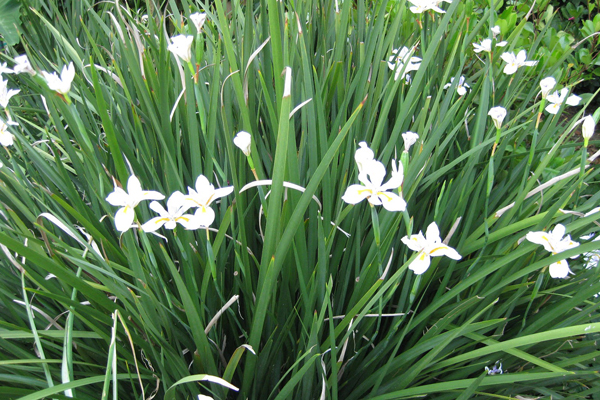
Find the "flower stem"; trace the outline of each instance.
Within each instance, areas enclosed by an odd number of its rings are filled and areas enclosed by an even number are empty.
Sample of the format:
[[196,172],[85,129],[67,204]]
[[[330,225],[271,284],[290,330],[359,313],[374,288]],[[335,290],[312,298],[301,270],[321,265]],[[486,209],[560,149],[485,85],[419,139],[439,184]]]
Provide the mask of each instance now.
[[535,128],[537,132],[539,125],[544,107],[546,102],[546,99],[542,99],[542,100],[539,107]]

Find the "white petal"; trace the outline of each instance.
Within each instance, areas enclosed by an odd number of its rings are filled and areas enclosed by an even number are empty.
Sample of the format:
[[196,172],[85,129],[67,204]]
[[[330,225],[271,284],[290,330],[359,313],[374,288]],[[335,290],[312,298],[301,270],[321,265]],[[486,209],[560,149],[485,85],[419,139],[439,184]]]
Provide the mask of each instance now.
[[198,193],[209,192],[210,192],[214,191],[214,187],[208,180],[205,176],[201,174],[197,178],[195,184],[195,188]]
[[149,205],[149,208],[157,213],[162,217],[168,217],[169,214],[168,213],[161,204],[156,201],[152,201]]
[[134,200],[138,202],[136,204],[143,200],[162,200],[166,197],[161,193],[156,191],[142,191]]
[[582,124],[582,136],[587,139],[590,139],[593,135],[595,127],[595,121],[592,115],[589,115],[584,118],[584,120]]
[[126,206],[119,209],[115,215],[115,226],[118,231],[124,232],[130,229],[133,223],[135,216],[134,207]]
[[[555,115],[557,114],[560,108],[561,104],[559,103],[552,103],[554,104],[550,104],[544,109],[549,113]],[[551,96],[548,96],[548,100],[549,98]]]
[[554,278],[566,278],[571,271],[570,270],[568,264],[566,260],[561,260],[555,263],[554,263],[549,266],[549,272],[551,277]]
[[346,189],[345,193],[342,197],[343,201],[350,204],[356,204],[360,202],[366,198],[372,195],[372,191],[361,185],[355,184],[350,186]]
[[243,153],[247,156],[249,156],[251,151],[251,134],[245,131],[239,131],[233,140],[234,145],[241,149]]
[[359,174],[358,178],[361,182],[367,186],[373,185],[374,186],[379,187],[381,186],[386,174],[386,170],[384,165],[380,162],[376,160],[372,160],[363,164],[363,171]]
[[169,219],[161,216],[162,217],[156,217],[143,224],[141,228],[145,232],[153,232],[157,230],[162,227],[165,223],[169,221]]
[[565,234],[566,233],[566,229],[564,225],[560,224],[557,224],[551,233],[552,237],[556,239],[557,240],[561,240]]
[[500,41],[502,42],[498,42],[496,45],[496,47],[504,47],[509,43],[506,41]]
[[215,219],[215,214],[211,207],[199,207],[196,211],[194,215],[196,222],[199,226],[205,227],[209,227]]
[[516,59],[513,53],[504,52],[501,56],[500,56],[502,60],[509,64],[513,64],[516,60]]
[[211,199],[209,203],[209,204],[213,202],[215,200],[226,196],[232,193],[234,189],[232,185],[227,187],[221,188],[215,190],[214,194]]
[[410,249],[414,251],[419,251],[423,250],[427,243],[425,238],[423,237],[422,232],[418,232],[420,233],[414,235],[409,236],[411,237],[405,236],[400,240]]
[[396,160],[392,160],[392,176],[388,182],[380,186],[378,193],[399,188],[402,184],[403,180],[403,167],[401,162],[396,162]]
[[406,211],[406,203],[401,197],[396,194],[392,192],[381,192],[378,196],[384,208],[389,211],[395,212],[402,211]]
[[427,228],[425,236],[428,243],[441,243],[440,232],[438,227],[436,223],[432,222]]
[[115,187],[115,190],[108,195],[106,199],[106,201],[110,204],[114,206],[125,206],[128,204],[129,200],[129,195],[123,189],[119,187]]
[[164,226],[166,229],[173,230],[177,225],[176,221],[175,221],[171,219],[167,219],[167,220]]
[[508,75],[514,74],[517,71],[518,67],[516,64],[514,64],[510,63],[512,64],[507,64],[504,68],[503,72]]
[[189,230],[193,230],[198,229],[202,226],[201,221],[201,219],[195,217],[197,216],[189,214],[185,214],[175,219],[177,220],[175,221],[180,224],[184,227]]
[[459,260],[462,258],[458,252],[454,249],[442,243],[436,244],[430,248],[427,248],[426,251],[431,257],[446,256],[450,258],[455,260]]
[[139,180],[135,175],[131,175],[128,180],[127,185],[127,192],[131,195],[135,195],[142,192],[141,184]]
[[578,106],[582,98],[576,95],[570,95],[566,100],[566,104],[572,106]]
[[526,238],[529,241],[536,244],[543,245],[546,251],[555,252],[550,242],[550,236],[547,232],[541,231],[536,232],[531,232],[527,233]]
[[[180,208],[187,207],[183,212],[189,208],[186,203],[187,203],[185,199],[186,197],[181,191],[176,191],[172,193],[167,202],[167,208],[170,214],[174,214],[178,211],[182,212]],[[152,206],[152,203],[149,205]]]
[[430,264],[430,257],[427,253],[422,252],[418,254],[418,256],[411,263],[408,268],[412,270],[416,275],[420,275],[424,273],[429,268]]

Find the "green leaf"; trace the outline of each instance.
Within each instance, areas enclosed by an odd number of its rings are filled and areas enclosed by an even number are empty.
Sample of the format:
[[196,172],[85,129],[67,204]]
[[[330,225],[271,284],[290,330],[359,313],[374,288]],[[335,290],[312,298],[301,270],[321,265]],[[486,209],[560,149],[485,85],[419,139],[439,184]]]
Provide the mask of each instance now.
[[0,3],[0,32],[7,44],[13,46],[18,43],[20,39],[18,31],[21,25],[20,12],[21,3],[17,0],[2,0]]

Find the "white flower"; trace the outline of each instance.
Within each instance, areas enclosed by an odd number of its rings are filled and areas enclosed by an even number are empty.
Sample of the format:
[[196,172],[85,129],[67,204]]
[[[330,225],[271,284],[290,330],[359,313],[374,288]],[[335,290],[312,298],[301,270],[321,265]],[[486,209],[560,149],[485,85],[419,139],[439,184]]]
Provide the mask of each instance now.
[[[570,235],[563,237],[566,232],[566,228],[561,224],[557,224],[551,232],[538,231],[540,232],[530,232],[525,236],[530,242],[543,245],[545,250],[549,251],[554,255],[579,246],[579,243],[571,240]],[[549,270],[551,277],[556,278],[566,278],[570,270],[566,260],[561,260],[550,265]],[[571,257],[576,258],[577,256]]]
[[500,129],[502,125],[503,119],[506,117],[507,111],[506,109],[500,106],[496,106],[498,107],[494,107],[489,110],[488,115],[492,118],[495,125],[497,129]]
[[582,135],[584,139],[589,140],[593,135],[595,128],[595,121],[592,115],[589,115],[584,118],[582,125]]
[[502,365],[503,364],[498,362],[500,361],[497,361],[493,366],[490,370],[490,368],[486,366],[484,369],[487,373],[489,375],[503,374]]
[[20,90],[8,89],[8,81],[2,80],[0,77],[0,104],[3,108],[7,108],[10,98],[12,97],[20,92]]
[[[481,44],[475,43],[471,43],[474,47],[474,52],[479,53],[483,51],[487,52],[491,52],[492,50],[492,40],[490,39],[482,39]],[[496,47],[503,47],[507,45],[507,41],[503,41],[496,43]]]
[[407,47],[403,47],[400,49],[395,49],[391,52],[393,53],[389,58],[387,63],[389,68],[395,71],[395,80],[397,80],[400,76],[403,80],[407,72],[419,70],[418,69],[422,60],[418,57],[411,57],[411,51]]
[[8,121],[4,122],[1,118],[0,121],[0,145],[7,147],[13,145],[14,141],[14,136],[8,130],[8,126],[11,125],[17,125],[19,124],[13,121],[9,117]]
[[[410,7],[410,11],[416,14],[422,13],[428,10],[433,10],[440,13],[445,13],[445,11],[437,6],[442,2],[437,0],[407,0],[414,5]],[[451,3],[451,0],[444,0]]]
[[501,33],[501,28],[497,25],[491,28],[490,29],[491,33],[492,33],[494,39],[495,37]]
[[535,66],[537,63],[537,61],[526,61],[526,54],[525,50],[521,50],[516,56],[512,53],[507,52],[502,54],[501,57],[507,64],[504,68],[503,73],[510,75],[515,73],[519,67],[526,66]]
[[199,175],[195,184],[195,190],[188,186],[188,195],[185,195],[184,200],[184,211],[192,207],[198,207],[195,213],[196,223],[200,226],[207,227],[211,225],[215,218],[215,214],[210,205],[213,201],[232,193],[234,188],[232,186],[216,189],[213,186],[204,175]]
[[14,73],[17,74],[23,73],[27,73],[31,75],[35,75],[36,73],[33,69],[27,57],[27,55],[21,55],[14,58],[15,63],[16,63],[14,67],[13,68]]
[[561,92],[557,91],[547,96],[547,101],[550,103],[545,109],[548,113],[557,114],[563,102],[566,102],[566,104],[572,106],[576,106],[580,104],[581,98],[576,95],[572,95],[567,97],[568,92],[569,92],[568,88],[563,88],[559,91]]
[[191,47],[194,37],[192,36],[178,35],[171,38],[171,44],[169,44],[167,49],[177,56],[183,60],[187,62],[191,62]]
[[411,146],[415,144],[419,137],[419,135],[414,132],[408,131],[404,133],[402,133],[402,135],[404,142],[404,152],[408,152]]
[[[456,90],[460,97],[467,93],[467,89],[470,89],[470,87],[465,81],[465,77],[461,76],[459,79],[458,85],[456,86]],[[455,77],[451,77],[451,82],[446,84],[443,89],[447,89],[451,87]]]
[[369,148],[366,142],[363,141],[359,143],[359,147],[355,153],[355,161],[358,167],[359,173],[361,172],[366,164],[374,160],[374,154],[373,150]]
[[418,255],[411,263],[408,268],[418,275],[423,274],[429,268],[431,257],[446,256],[455,260],[460,260],[462,257],[455,249],[444,244],[441,239],[439,229],[436,223],[432,222],[427,228],[425,238],[421,231],[415,235],[405,236],[400,240],[413,251],[419,251]]
[[341,199],[350,204],[356,204],[367,198],[371,205],[381,205],[389,211],[404,211],[406,208],[406,202],[398,195],[392,192],[387,192],[401,186],[403,179],[403,168],[401,163],[396,164],[396,160],[392,160],[392,176],[388,182],[383,184],[386,173],[384,165],[380,162],[376,160],[367,161],[363,161],[362,169],[359,173],[358,178],[364,185],[355,184],[348,187]]
[[106,199],[107,202],[112,205],[121,207],[115,215],[115,225],[117,230],[121,232],[125,232],[131,227],[135,217],[134,208],[143,200],[162,200],[165,196],[158,192],[154,191],[143,191],[140,183],[138,179],[135,175],[129,177],[127,184],[127,193],[121,188],[115,185],[115,190],[108,195]]
[[50,90],[53,90],[61,94],[65,95],[69,92],[71,88],[71,84],[73,80],[75,75],[75,71],[74,66],[72,61],[68,66],[64,66],[61,72],[60,78],[55,72],[51,74],[43,70],[41,73],[45,79]]
[[196,12],[196,13],[190,15],[190,18],[195,26],[198,33],[200,33],[201,30],[205,22],[207,17],[206,13],[200,13]]
[[197,223],[197,219],[192,214],[184,214],[185,210],[184,201],[185,203],[184,196],[181,192],[174,192],[169,198],[167,202],[167,210],[159,203],[156,200],[150,203],[149,208],[158,213],[161,216],[153,218],[140,227],[146,232],[153,232],[163,226],[167,229],[174,229],[178,222],[187,229],[197,229],[201,226]]
[[233,141],[236,146],[241,149],[243,153],[247,156],[249,156],[251,152],[251,134],[245,131],[241,131],[234,137]]
[[[600,260],[600,250],[593,250],[583,254],[583,258],[584,264],[587,269],[598,267]],[[579,238],[585,240],[590,240],[595,234],[589,234],[581,237]],[[592,241],[600,241],[600,234]]]
[[540,85],[541,89],[542,99],[546,99],[550,91],[554,88],[556,84],[556,80],[552,77],[546,77],[540,81]]
[[12,74],[14,71],[9,68],[7,68],[7,64],[5,61],[4,63],[0,63],[0,75],[3,74]]

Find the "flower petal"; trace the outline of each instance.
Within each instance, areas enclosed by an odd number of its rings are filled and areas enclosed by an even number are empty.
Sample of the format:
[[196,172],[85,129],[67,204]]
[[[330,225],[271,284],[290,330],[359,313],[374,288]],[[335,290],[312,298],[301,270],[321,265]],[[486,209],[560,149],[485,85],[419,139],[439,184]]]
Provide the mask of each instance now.
[[406,211],[406,203],[404,199],[398,195],[392,192],[379,192],[376,197],[380,199],[381,203],[386,210],[394,212],[402,211]]
[[436,244],[430,249],[426,249],[426,251],[431,257],[446,256],[452,259],[456,260],[460,260],[462,257],[456,250],[442,243]]
[[201,174],[197,178],[195,184],[195,188],[198,193],[207,192],[212,192],[214,191],[214,187],[208,180],[205,176]]
[[134,208],[129,206],[126,206],[119,209],[115,215],[115,226],[118,231],[124,232],[130,229],[133,223],[135,217],[135,213]]
[[346,190],[344,195],[342,196],[342,200],[347,203],[352,204],[356,204],[360,202],[366,198],[372,195],[372,191],[364,186],[358,184],[354,184],[349,186]]
[[160,217],[156,217],[143,224],[141,228],[145,232],[153,232],[157,230],[163,226],[163,225],[169,221],[169,219],[161,216]]
[[400,240],[410,249],[414,251],[422,251],[424,248],[426,244],[426,240],[423,236],[421,231],[419,233],[415,235],[411,235],[410,237],[406,236],[405,236]]
[[213,209],[209,207],[199,207],[196,211],[194,215],[196,221],[193,222],[197,223],[200,227],[209,227],[215,219],[215,214]]
[[215,190],[214,194],[208,204],[208,205],[214,201],[215,200],[219,198],[225,197],[233,192],[234,188],[233,186],[230,186],[221,188]]
[[516,59],[513,53],[510,53],[506,52],[502,54],[500,56],[502,60],[509,64],[513,64],[516,60]]
[[550,252],[554,252],[554,248],[553,250],[551,243],[550,245],[550,237],[548,233],[543,231],[540,231],[536,232],[531,232],[527,233],[526,238],[529,241],[536,244],[543,245],[545,249],[546,250]]
[[566,260],[561,260],[555,263],[554,263],[549,266],[549,272],[551,277],[554,278],[566,278],[571,271]]
[[427,271],[430,265],[430,256],[424,252],[420,252],[416,258],[412,261],[408,268],[412,270],[416,275],[420,275]]
[[135,175],[131,175],[128,179],[127,186],[127,192],[132,196],[134,196],[142,192],[141,184],[139,180]]
[[566,104],[572,106],[578,106],[582,98],[576,95],[570,95],[566,100]]
[[169,214],[161,204],[156,201],[152,201],[149,205],[149,208],[157,213],[162,217],[168,217]]
[[438,227],[436,223],[432,222],[427,228],[425,236],[428,243],[441,243],[440,232]]
[[108,195],[106,199],[106,201],[110,204],[114,206],[120,206],[122,207],[127,205],[129,201],[129,195],[123,189],[119,187],[115,187],[115,190]]
[[[545,109],[548,113],[555,115],[557,114],[560,108],[561,104],[559,103],[551,103],[553,104],[549,104]],[[548,96],[548,101],[550,97],[551,96]]]
[[181,216],[176,218],[175,221],[180,224],[188,230],[193,230],[198,229],[202,226],[200,222],[202,221],[200,219],[195,217],[195,215],[187,214],[185,214]]

